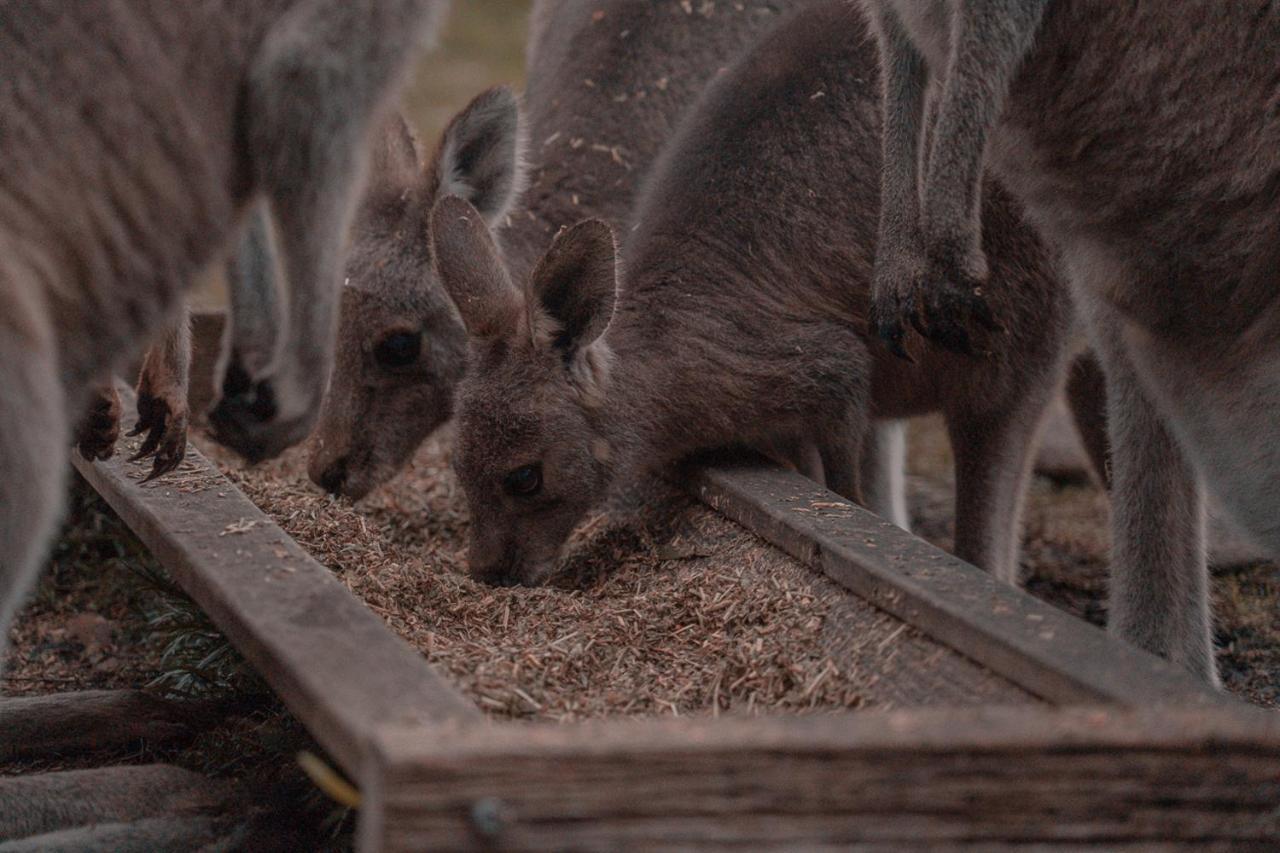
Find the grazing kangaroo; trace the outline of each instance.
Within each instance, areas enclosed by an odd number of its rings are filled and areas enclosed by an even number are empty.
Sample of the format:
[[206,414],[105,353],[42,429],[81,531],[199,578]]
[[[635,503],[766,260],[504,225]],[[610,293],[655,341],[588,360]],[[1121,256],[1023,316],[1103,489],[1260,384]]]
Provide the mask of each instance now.
[[362,177],[365,139],[438,17],[438,4],[421,0],[244,0],[185,4],[148,0],[86,4],[31,0],[6,5],[0,37],[0,234],[0,425],[0,645],[18,603],[30,586],[59,513],[73,421],[87,408],[96,381],[127,363],[173,316],[187,287],[235,235],[244,210],[258,197],[268,204],[286,279],[287,346],[252,378],[252,393],[221,401],[222,434],[251,456],[272,452],[304,435],[325,384],[334,328],[339,253],[353,197]]
[[[522,280],[559,228],[592,215],[620,228],[644,175],[679,118],[710,78],[780,19],[778,8],[802,6],[808,0],[754,0],[689,6],[672,0],[546,0],[535,5],[528,44],[524,121],[518,125],[515,101],[505,91],[484,95],[460,114],[445,132],[428,163],[422,164],[411,136],[403,130],[373,180],[374,190],[359,214],[342,297],[340,327],[333,378],[322,411],[309,466],[310,477],[326,490],[358,499],[396,474],[423,440],[451,416],[453,391],[465,368],[466,335],[449,298],[434,277],[425,229],[432,203],[451,192],[468,199],[497,231],[503,259],[517,280]],[[528,161],[528,187],[518,208],[512,207],[526,181],[513,150]]]
[[401,116],[395,115],[374,147],[368,188],[357,212],[340,300],[340,316],[334,370],[310,452],[309,471],[313,480],[328,491],[357,498],[391,477],[426,437],[450,416],[453,389],[465,367],[465,340],[450,299],[434,281],[426,235],[431,205],[441,193],[461,193],[472,199],[491,222],[504,218],[519,191],[521,139],[515,95],[504,86],[483,92],[449,123],[430,163],[423,163],[415,137]]
[[[962,4],[919,0],[866,1],[877,29],[886,73],[885,195],[899,203],[883,216],[884,266],[877,271],[875,311],[884,334],[898,340],[906,319],[947,345],[964,346],[971,312],[931,313],[955,297],[971,309],[976,304],[970,284],[981,279],[982,237],[972,213],[981,193],[976,178],[984,160],[1025,205],[1029,219],[1059,252],[1107,380],[1114,537],[1110,622],[1119,635],[1213,681],[1216,676],[1211,644],[1200,481],[1204,479],[1237,522],[1273,554],[1280,553],[1280,248],[1280,8],[1265,2],[1218,3],[1207,0],[1116,4],[1074,0],[979,0]],[[917,175],[924,81],[930,75],[939,78],[922,178]]]
[[981,361],[924,351],[913,366],[868,346],[868,310],[879,198],[880,124],[876,53],[857,10],[836,1],[797,14],[711,84],[664,150],[637,205],[620,275],[611,228],[592,219],[561,232],[522,288],[514,285],[485,222],[464,200],[449,197],[436,204],[431,237],[440,278],[453,296],[470,337],[470,371],[459,387],[455,463],[473,515],[470,562],[474,574],[498,582],[537,583],[546,577],[572,528],[617,483],[629,483],[698,451],[736,445],[764,449],[800,447],[795,463],[846,497],[861,499],[859,450],[872,420],[943,411],[957,456],[956,551],[1008,581],[1016,580],[1020,506],[1035,429],[1065,370],[1073,323],[1068,295],[1053,277],[1053,264],[1004,192],[989,185],[983,210],[992,272],[988,296],[1010,321],[1003,348]]

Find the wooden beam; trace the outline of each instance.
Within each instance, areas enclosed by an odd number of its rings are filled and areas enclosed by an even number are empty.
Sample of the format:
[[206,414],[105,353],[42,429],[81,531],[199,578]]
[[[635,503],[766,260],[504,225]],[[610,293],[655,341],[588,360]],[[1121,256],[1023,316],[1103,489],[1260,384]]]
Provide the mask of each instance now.
[[1268,714],[1249,719],[1222,710],[1137,710],[1009,708],[917,710],[790,718],[622,720],[567,727],[542,724],[438,732],[388,729],[378,740],[364,778],[380,780],[366,789],[366,807],[382,815],[362,825],[361,847],[386,850],[465,849],[565,850],[694,848],[736,846],[754,849],[836,848],[852,845],[1093,844],[1107,850],[1131,843],[1196,846],[1262,845],[1280,839],[1280,719]]
[[755,460],[691,468],[689,485],[695,496],[802,562],[822,572],[842,586],[1040,697],[1056,703],[1105,702],[1134,707],[1156,704],[1241,704],[1235,699],[1211,689],[1166,661],[1130,646],[1087,623],[1046,604],[884,520],[794,472]]
[[[124,447],[107,463],[88,463],[73,453],[75,465],[320,742],[348,772],[355,774],[361,762],[363,741],[382,724],[479,719],[476,707],[428,665],[422,655],[401,640],[327,569],[309,555],[190,445],[180,471],[141,486],[146,464],[128,464]],[[120,389],[125,414],[122,432],[129,429],[136,418],[133,394]]]
[[[113,766],[0,777],[0,842],[7,842],[92,824],[131,822],[162,815],[210,813],[227,809],[235,796],[234,787],[225,780],[210,779],[187,769],[165,764]],[[79,849],[64,846],[59,848],[41,846],[34,841],[23,849]],[[9,843],[0,849],[10,850]]]
[[135,690],[90,690],[21,697],[0,697],[0,764],[40,757],[55,757],[84,752],[118,750],[142,741],[154,746],[174,742],[192,736],[201,719],[210,709],[206,703],[169,701]]

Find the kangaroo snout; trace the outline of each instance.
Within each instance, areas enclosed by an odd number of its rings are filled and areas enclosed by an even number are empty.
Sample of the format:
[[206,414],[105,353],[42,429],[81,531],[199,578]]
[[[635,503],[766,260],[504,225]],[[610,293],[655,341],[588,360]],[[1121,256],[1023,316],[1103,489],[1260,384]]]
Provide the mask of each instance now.
[[474,580],[494,586],[507,587],[521,585],[519,549],[515,542],[500,535],[477,535],[473,533],[468,550],[469,573]]
[[507,531],[496,529],[477,533],[474,528],[469,547],[468,560],[470,576],[476,581],[497,587],[536,586],[542,583],[553,568],[558,550],[545,557],[529,552],[540,550],[532,543],[526,542],[522,543],[518,537],[509,535]]
[[320,469],[309,472],[313,481],[327,492],[333,495],[342,495],[348,478],[348,457],[342,456]]

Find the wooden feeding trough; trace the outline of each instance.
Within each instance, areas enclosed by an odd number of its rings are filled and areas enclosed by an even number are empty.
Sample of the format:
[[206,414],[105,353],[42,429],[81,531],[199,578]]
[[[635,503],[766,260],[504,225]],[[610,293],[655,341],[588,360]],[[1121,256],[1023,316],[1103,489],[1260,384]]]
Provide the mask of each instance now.
[[[354,780],[363,792],[358,843],[365,850],[689,848],[693,847],[810,848],[865,844],[889,846],[977,844],[1267,846],[1280,837],[1280,721],[1202,686],[1168,665],[1042,603],[786,470],[740,462],[692,467],[686,486],[697,498],[857,597],[927,636],[943,653],[1000,684],[998,704],[916,707],[820,714],[595,720],[577,723],[493,721],[193,448],[183,479],[198,489],[139,484],[137,471],[121,459],[77,466]],[[200,318],[197,339],[216,340],[216,319]]]

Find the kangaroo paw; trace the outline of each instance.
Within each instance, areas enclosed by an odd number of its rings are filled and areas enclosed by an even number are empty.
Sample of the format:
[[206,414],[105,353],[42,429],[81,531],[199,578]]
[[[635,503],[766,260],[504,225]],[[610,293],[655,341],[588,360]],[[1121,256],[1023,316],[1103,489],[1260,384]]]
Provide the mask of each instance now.
[[89,461],[109,459],[113,454],[120,428],[121,404],[118,395],[112,386],[108,384],[97,389],[94,399],[79,426],[76,436],[76,446],[83,458]]
[[144,482],[154,479],[175,469],[184,460],[187,441],[188,417],[185,399],[178,399],[173,396],[157,396],[139,391],[137,403],[139,417],[136,426],[130,431],[129,436],[145,435],[142,445],[129,461],[136,461],[149,457],[153,458],[152,468]]

